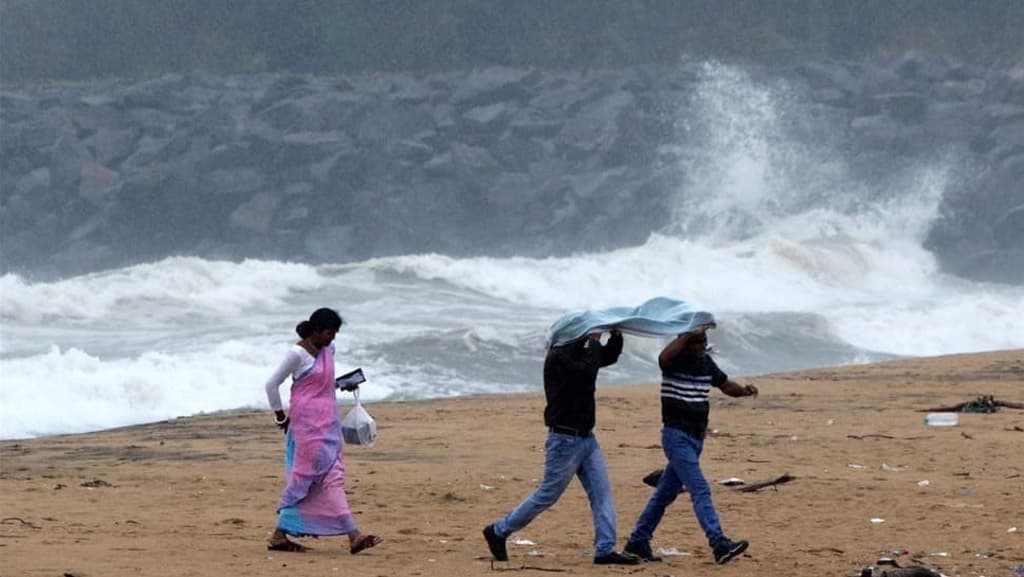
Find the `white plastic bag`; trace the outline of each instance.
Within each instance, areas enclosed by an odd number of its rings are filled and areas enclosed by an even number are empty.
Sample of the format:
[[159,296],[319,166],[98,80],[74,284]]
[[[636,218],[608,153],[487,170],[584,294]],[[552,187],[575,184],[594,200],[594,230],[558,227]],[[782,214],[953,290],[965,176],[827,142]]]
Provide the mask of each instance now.
[[372,446],[377,436],[376,424],[373,418],[363,407],[359,399],[359,393],[358,389],[353,392],[355,399],[355,405],[350,409],[341,422],[343,440],[349,444],[365,446]]

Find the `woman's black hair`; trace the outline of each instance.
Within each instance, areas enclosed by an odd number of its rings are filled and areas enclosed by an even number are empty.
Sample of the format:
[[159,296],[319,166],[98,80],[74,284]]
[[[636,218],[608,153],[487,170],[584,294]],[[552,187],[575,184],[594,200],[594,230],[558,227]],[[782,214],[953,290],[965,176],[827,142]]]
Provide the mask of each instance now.
[[337,312],[329,308],[320,308],[313,312],[308,320],[303,321],[298,324],[295,329],[298,335],[303,339],[307,338],[313,334],[325,330],[339,330],[343,323],[343,320]]

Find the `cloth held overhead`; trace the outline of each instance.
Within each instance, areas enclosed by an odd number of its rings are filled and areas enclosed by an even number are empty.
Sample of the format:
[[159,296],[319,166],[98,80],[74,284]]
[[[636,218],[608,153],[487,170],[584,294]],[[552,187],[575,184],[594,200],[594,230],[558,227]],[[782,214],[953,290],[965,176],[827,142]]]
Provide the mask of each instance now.
[[572,311],[559,318],[549,329],[548,348],[557,347],[577,340],[589,334],[617,329],[623,332],[643,336],[670,336],[691,331],[705,325],[716,326],[713,314],[685,302],[665,297],[655,297],[636,307],[616,307],[600,310],[588,310]]

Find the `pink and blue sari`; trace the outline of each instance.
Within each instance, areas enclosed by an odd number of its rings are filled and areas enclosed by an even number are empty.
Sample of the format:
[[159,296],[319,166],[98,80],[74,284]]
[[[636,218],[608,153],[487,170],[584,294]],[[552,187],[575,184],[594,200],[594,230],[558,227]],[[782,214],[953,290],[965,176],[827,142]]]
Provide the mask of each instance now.
[[278,528],[288,534],[296,536],[322,536],[355,533],[357,529],[348,504],[344,486],[345,467],[342,453],[341,428],[336,401],[334,381],[334,344],[321,349],[312,367],[294,382],[291,389],[290,423],[286,436],[286,485],[278,505]]

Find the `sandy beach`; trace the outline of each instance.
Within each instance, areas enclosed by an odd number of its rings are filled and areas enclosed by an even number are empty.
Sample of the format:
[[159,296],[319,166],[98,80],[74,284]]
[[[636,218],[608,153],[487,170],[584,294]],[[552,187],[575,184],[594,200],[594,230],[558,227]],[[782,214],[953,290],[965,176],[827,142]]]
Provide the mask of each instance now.
[[[965,402],[982,395],[1024,404],[1024,351],[1016,350],[804,371],[737,380],[756,384],[762,392],[758,399],[731,399],[713,392],[711,427],[702,460],[727,535],[750,540],[749,552],[725,566],[715,566],[685,495],[670,508],[651,545],[665,555],[664,563],[609,568],[591,564],[593,531],[586,496],[576,482],[556,505],[509,541],[511,562],[492,564],[480,531],[531,492],[543,471],[543,394],[488,396],[421,402],[372,404],[368,408],[378,421],[380,438],[374,447],[345,447],[349,497],[361,530],[383,536],[384,543],[353,557],[344,538],[304,539],[314,550],[301,554],[267,552],[264,543],[275,522],[274,506],[283,483],[283,441],[269,411],[197,417],[89,434],[0,442],[0,576],[228,576],[333,575],[450,577],[512,570],[524,575],[763,575],[828,576],[855,575],[882,556],[896,556],[903,565],[925,565],[946,575],[1000,577],[1020,574],[1024,558],[1024,410],[1005,409],[993,414],[961,414],[959,427],[926,427],[921,409]],[[640,479],[663,464],[657,384],[599,388],[597,434],[608,461],[615,492],[620,548],[652,490]],[[755,492],[740,492],[718,483],[730,476],[757,483],[788,473],[796,480]]]

